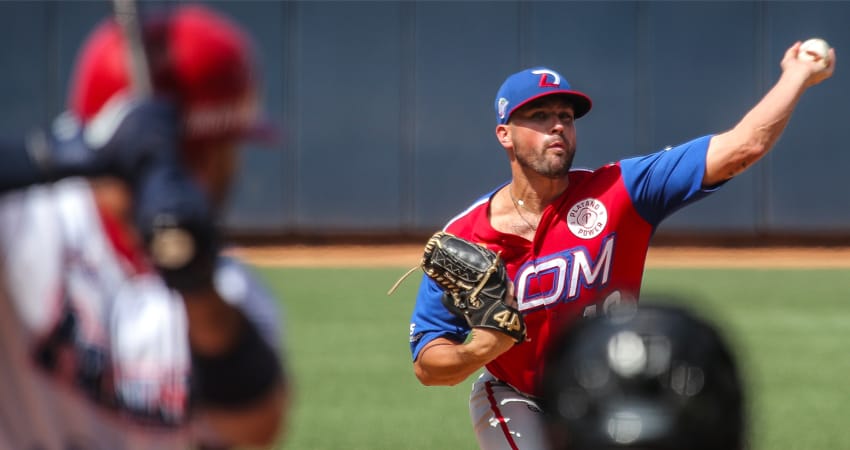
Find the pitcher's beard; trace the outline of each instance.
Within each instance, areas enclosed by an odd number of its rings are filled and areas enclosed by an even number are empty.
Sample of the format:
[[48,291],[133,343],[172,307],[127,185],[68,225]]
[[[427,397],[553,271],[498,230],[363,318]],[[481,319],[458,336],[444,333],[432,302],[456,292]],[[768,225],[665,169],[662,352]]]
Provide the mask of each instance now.
[[520,166],[529,169],[542,176],[549,178],[563,178],[568,174],[572,166],[575,152],[573,151],[554,161],[544,155],[537,158],[528,158],[518,153],[515,155]]

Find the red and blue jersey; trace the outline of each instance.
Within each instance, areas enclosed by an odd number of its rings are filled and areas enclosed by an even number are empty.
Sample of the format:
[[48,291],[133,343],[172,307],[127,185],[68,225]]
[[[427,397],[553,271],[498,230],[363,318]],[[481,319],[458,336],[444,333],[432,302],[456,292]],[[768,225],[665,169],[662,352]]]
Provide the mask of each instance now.
[[[716,188],[706,189],[701,187],[710,135],[645,156],[626,159],[592,170],[570,170],[568,189],[544,209],[533,241],[495,230],[489,222],[489,203],[500,187],[482,197],[446,225],[445,231],[500,252],[509,276],[514,283],[518,306],[527,326],[527,339],[501,355],[485,367],[496,377],[528,395],[537,395],[535,388],[550,341],[578,318],[600,313],[613,303],[638,298],[650,238],[661,221],[678,209],[705,196]],[[465,341],[470,329],[466,322],[450,313],[441,303],[442,290],[431,280],[423,275],[410,325],[410,343],[414,361],[424,345],[436,338],[443,337],[459,342]]]

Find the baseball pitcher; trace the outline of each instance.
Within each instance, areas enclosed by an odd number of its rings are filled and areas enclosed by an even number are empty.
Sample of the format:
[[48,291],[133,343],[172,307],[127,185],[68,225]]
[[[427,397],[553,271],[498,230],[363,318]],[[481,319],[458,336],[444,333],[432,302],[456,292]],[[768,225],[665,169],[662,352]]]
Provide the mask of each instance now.
[[[500,258],[482,264],[477,252],[454,248],[459,244],[436,245],[460,260],[431,271],[432,242],[426,248],[423,275],[410,325],[410,344],[415,374],[424,385],[454,385],[485,368],[473,386],[469,404],[472,423],[480,447],[486,449],[546,449],[541,419],[539,380],[545,369],[544,357],[554,337],[580,319],[601,314],[638,299],[649,240],[660,223],[673,212],[710,194],[766,154],[782,133],[800,96],[810,87],[832,76],[835,64],[834,49],[827,63],[800,59],[800,42],[787,49],[781,62],[782,75],[774,86],[730,131],[700,137],[645,156],[624,159],[593,170],[576,170],[571,167],[577,144],[576,121],[591,110],[591,99],[573,88],[559,72],[547,67],[530,68],[509,76],[495,95],[496,137],[507,154],[513,178],[480,198],[447,223],[442,232],[488,249]],[[482,296],[475,290],[492,282],[445,283],[494,264],[504,266],[503,290],[487,288],[498,295]],[[474,296],[474,305],[466,300]]]

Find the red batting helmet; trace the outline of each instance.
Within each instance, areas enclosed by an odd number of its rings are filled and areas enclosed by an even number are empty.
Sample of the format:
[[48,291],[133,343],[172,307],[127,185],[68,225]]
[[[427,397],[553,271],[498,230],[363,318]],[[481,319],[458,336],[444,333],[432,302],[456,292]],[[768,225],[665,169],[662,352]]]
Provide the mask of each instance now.
[[[257,95],[257,81],[252,44],[247,34],[237,25],[221,15],[202,5],[180,5],[160,15],[146,17],[142,28],[155,95],[171,98],[180,107],[184,121],[187,150],[193,149],[197,144],[214,140],[256,136],[267,127],[260,123]],[[92,118],[113,95],[128,89],[130,82],[129,62],[123,37],[119,25],[113,20],[106,20],[95,29],[84,44],[77,60],[69,93],[69,108],[85,122]]]

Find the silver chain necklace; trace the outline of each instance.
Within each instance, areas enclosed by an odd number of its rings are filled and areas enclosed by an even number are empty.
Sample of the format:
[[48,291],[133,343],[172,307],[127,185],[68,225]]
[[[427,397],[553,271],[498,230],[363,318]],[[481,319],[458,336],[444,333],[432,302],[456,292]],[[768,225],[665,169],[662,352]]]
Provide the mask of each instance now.
[[514,206],[517,213],[523,222],[525,222],[535,233],[537,230],[537,226],[533,225],[531,222],[526,219],[520,210],[520,207],[532,213],[525,205],[525,201],[516,199],[513,193],[512,188],[512,182],[509,186],[509,194]]

